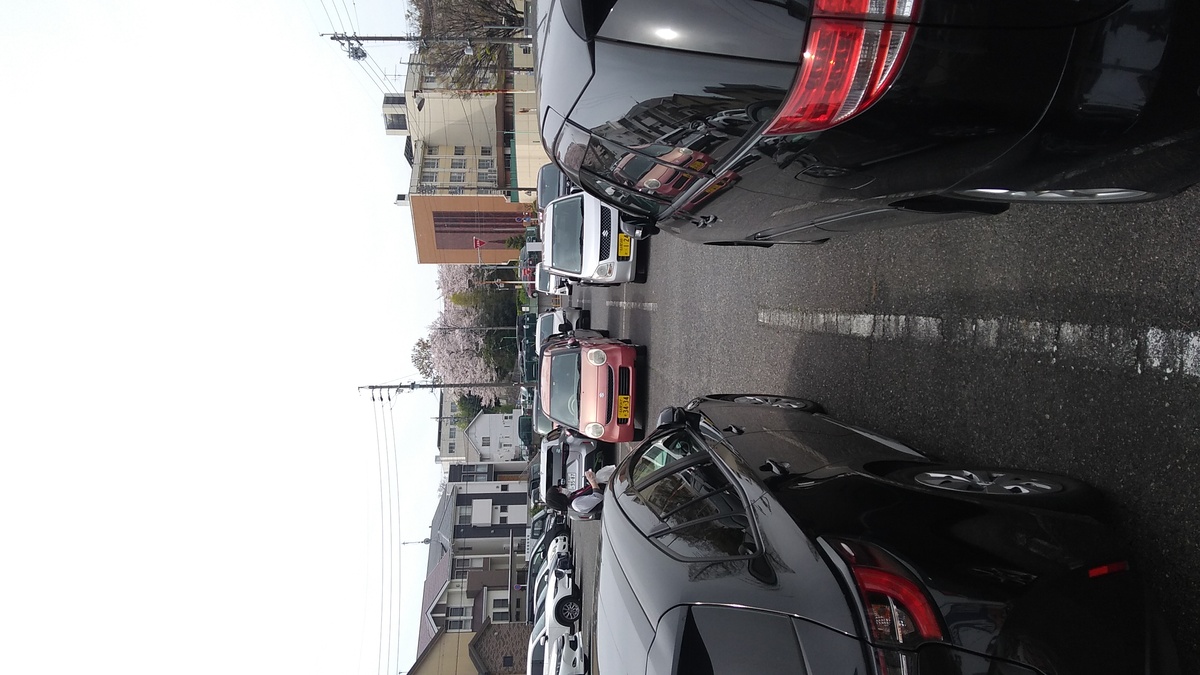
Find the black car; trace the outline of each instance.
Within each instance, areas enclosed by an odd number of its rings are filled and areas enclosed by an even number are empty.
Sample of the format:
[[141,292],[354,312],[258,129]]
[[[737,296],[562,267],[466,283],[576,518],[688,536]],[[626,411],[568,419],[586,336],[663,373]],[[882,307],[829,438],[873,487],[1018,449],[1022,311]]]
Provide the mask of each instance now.
[[863,229],[1002,212],[1013,202],[1098,203],[1145,200],[1169,196],[1200,180],[1200,42],[1184,34],[1200,19],[1200,3],[1169,0],[640,0],[544,0],[538,3],[536,70],[542,138],[548,153],[575,184],[636,218],[621,220],[628,233],[640,237],[659,226],[688,239],[711,244],[767,246],[779,242],[812,243]]
[[1102,501],[1097,491],[1071,478],[1037,472],[942,466],[902,444],[822,415],[815,404],[799,399],[759,396],[710,396],[663,412],[661,426],[619,465],[606,491],[597,594],[594,663],[606,673],[819,673],[897,675],[1054,675],[1179,673],[1175,649],[1154,612],[1146,606],[1137,576],[1098,515]]
[[544,209],[551,201],[574,191],[575,187],[559,167],[552,163],[544,164],[539,170],[537,181],[538,186],[536,203],[539,210]]

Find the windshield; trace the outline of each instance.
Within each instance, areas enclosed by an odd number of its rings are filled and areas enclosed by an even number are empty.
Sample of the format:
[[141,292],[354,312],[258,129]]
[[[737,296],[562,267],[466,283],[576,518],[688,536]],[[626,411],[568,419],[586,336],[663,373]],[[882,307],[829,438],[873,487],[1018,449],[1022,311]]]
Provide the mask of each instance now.
[[551,356],[548,398],[550,416],[568,426],[577,428],[579,424],[579,395],[581,358],[579,350],[570,350]]
[[581,196],[574,196],[556,201],[548,207],[550,223],[552,230],[550,238],[552,242],[552,268],[578,274],[582,273],[583,225],[583,200]]

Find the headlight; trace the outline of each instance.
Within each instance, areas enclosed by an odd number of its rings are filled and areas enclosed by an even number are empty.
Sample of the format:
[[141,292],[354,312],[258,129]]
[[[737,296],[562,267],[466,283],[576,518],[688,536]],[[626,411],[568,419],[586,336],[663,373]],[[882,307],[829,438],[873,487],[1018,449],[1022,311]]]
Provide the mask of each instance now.
[[601,424],[594,422],[584,425],[583,431],[585,434],[593,438],[599,438],[604,432],[604,428]]
[[602,278],[608,278],[613,276],[614,268],[614,263],[604,263],[597,266],[595,273],[595,276]]
[[676,150],[684,156],[689,156],[693,155],[693,149],[685,147],[676,148]]
[[648,179],[643,182],[644,189],[652,190],[656,190],[661,187],[661,182],[656,179]]
[[605,352],[600,349],[588,349],[586,356],[588,362],[595,366],[601,366],[605,364],[607,359]]

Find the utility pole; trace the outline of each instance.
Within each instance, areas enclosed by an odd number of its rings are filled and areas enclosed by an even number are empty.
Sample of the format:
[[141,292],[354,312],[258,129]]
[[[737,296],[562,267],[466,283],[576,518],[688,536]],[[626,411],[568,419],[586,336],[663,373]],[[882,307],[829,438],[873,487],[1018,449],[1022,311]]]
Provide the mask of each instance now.
[[[367,55],[361,44],[365,42],[417,42],[421,43],[440,42],[481,42],[495,44],[527,45],[532,43],[532,37],[497,37],[484,34],[467,34],[455,36],[423,36],[419,35],[387,36],[368,36],[348,35],[343,33],[322,34],[320,35],[342,43],[351,59],[356,60],[364,60]],[[517,27],[502,27],[516,31]]]
[[528,387],[537,386],[539,382],[531,381],[523,382],[495,382],[451,383],[420,383],[412,382],[407,384],[391,385],[372,385],[358,387],[359,391],[368,390],[372,391],[381,390],[395,391],[397,393],[419,389],[473,388],[494,387],[526,386]]

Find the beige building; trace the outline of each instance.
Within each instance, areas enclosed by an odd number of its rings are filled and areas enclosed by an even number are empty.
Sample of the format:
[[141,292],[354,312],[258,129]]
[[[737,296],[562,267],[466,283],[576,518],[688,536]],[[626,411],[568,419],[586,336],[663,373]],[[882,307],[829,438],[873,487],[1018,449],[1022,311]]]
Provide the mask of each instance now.
[[[411,206],[419,263],[504,263],[517,257],[504,243],[510,237],[523,234],[527,225],[533,224],[537,171],[548,161],[538,131],[533,72],[512,70],[502,75],[504,81],[466,96],[447,87],[439,74],[419,63],[419,57],[408,68],[404,93],[384,97],[383,114],[387,133],[409,136],[405,155],[413,170],[405,201]],[[528,46],[513,45],[513,68],[532,68],[534,61]]]

